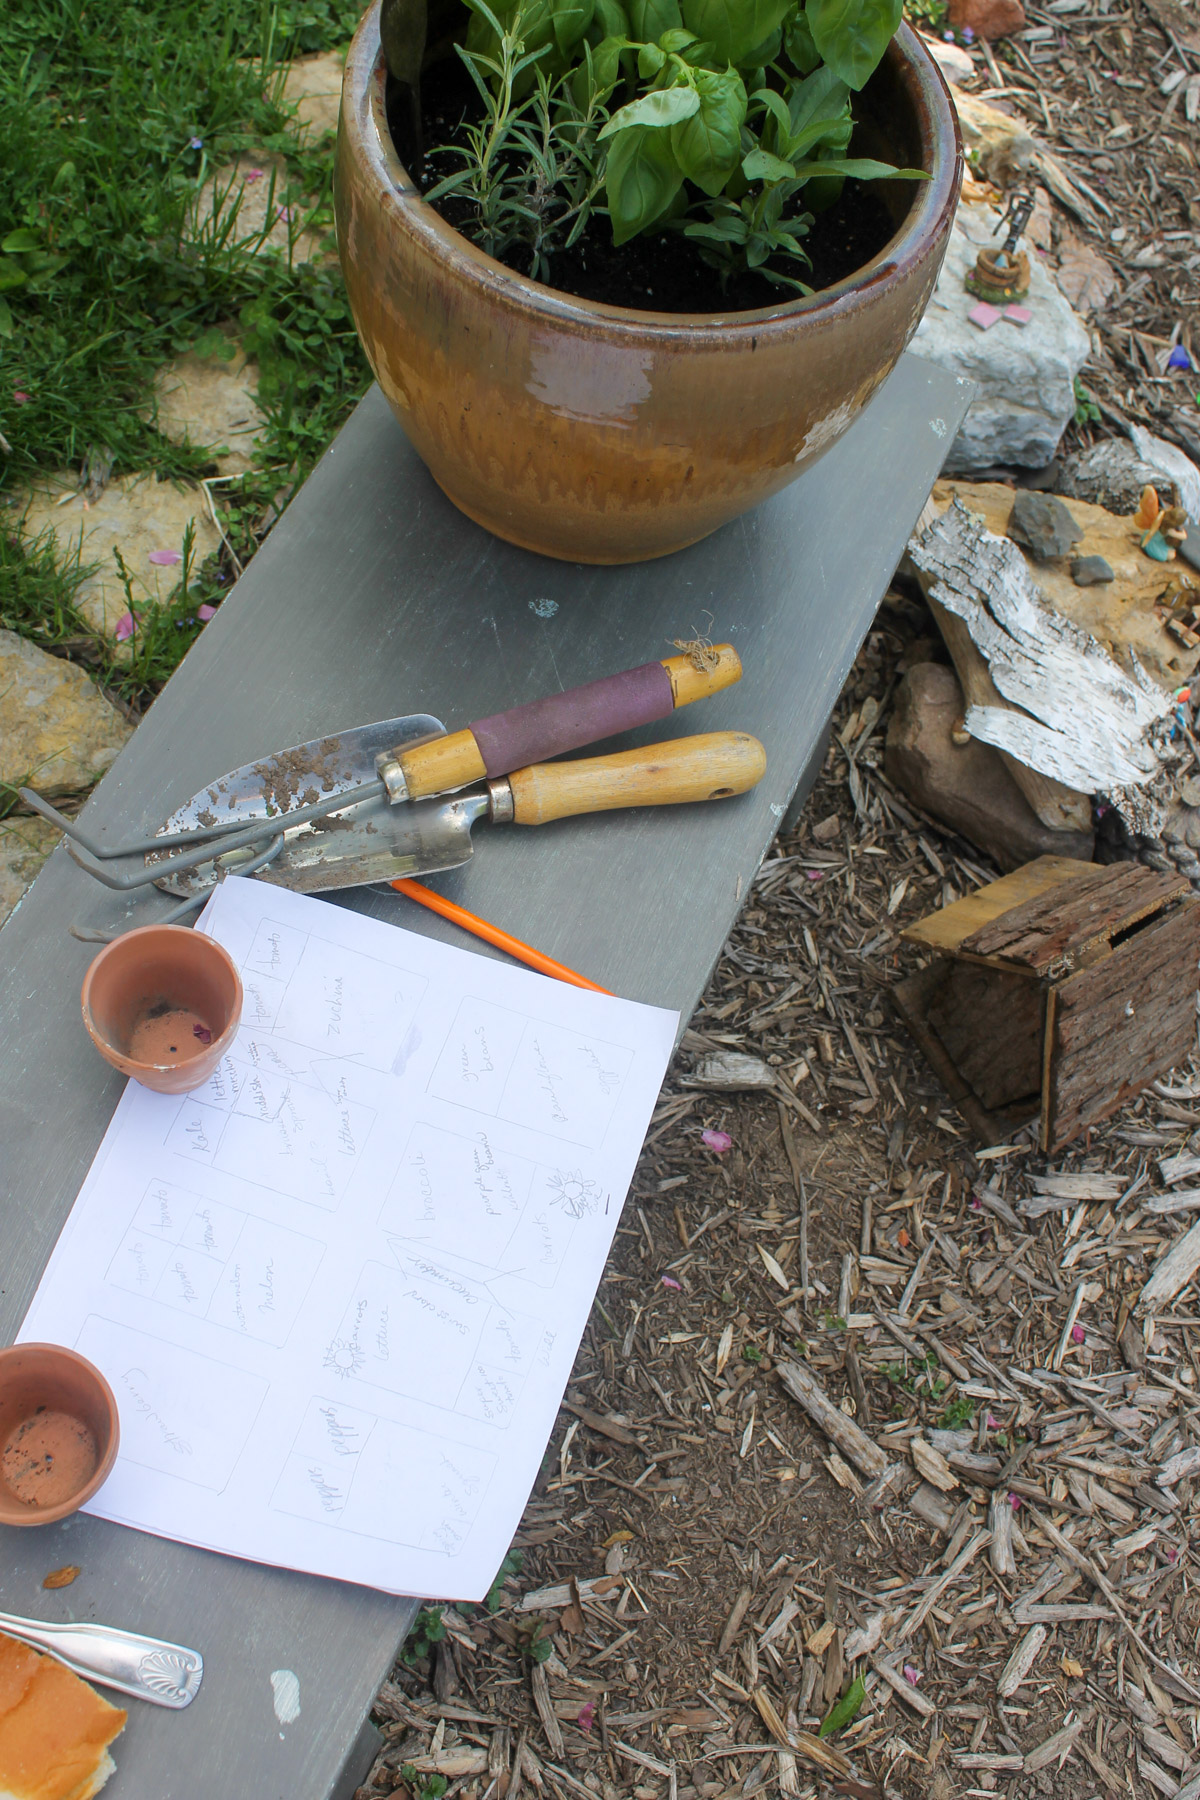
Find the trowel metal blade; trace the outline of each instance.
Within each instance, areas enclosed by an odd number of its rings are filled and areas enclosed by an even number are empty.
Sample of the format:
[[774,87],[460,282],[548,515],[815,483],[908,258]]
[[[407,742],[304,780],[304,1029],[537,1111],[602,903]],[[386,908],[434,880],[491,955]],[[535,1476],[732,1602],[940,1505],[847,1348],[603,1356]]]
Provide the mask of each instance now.
[[471,826],[488,812],[489,796],[484,792],[396,805],[373,801],[296,830],[273,861],[259,872],[259,879],[302,892],[321,892],[421,875],[460,866],[473,856]]
[[[164,834],[217,825],[252,824],[256,819],[285,822],[288,812],[328,799],[334,806],[338,794],[362,785],[376,776],[375,756],[401,745],[409,747],[445,735],[445,726],[434,716],[417,714],[380,721],[323,736],[227,772],[200,791],[173,813],[160,830]],[[204,863],[196,869],[158,881],[157,886],[182,897],[211,889],[218,877],[214,863]],[[250,859],[250,851],[225,862],[229,869]]]

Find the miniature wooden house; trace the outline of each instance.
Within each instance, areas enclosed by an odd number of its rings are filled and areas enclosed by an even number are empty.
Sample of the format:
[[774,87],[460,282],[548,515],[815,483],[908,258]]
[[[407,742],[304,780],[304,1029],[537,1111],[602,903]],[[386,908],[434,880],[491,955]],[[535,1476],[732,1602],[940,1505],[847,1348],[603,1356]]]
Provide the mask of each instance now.
[[893,989],[896,1004],[931,1066],[976,1134],[990,1143],[1039,1114],[1041,1147],[1055,1152],[1127,1102],[1152,1080],[1186,1057],[1196,1043],[1197,966],[1200,959],[1200,906],[1185,878],[1128,862],[1104,866],[1045,856],[905,929],[903,938],[936,952],[932,961]]

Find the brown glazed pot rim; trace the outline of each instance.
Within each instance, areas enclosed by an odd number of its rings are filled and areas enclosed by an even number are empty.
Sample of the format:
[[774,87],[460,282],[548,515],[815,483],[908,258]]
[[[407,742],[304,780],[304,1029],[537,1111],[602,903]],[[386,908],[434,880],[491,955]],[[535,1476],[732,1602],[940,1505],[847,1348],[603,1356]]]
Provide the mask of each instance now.
[[963,146],[957,116],[943,74],[910,25],[902,24],[886,53],[912,103],[921,139],[920,163],[931,177],[919,187],[907,214],[887,244],[858,271],[814,295],[759,309],[725,313],[667,314],[584,300],[518,274],[474,245],[426,203],[395,150],[384,116],[384,73],[379,31],[380,0],[373,0],[353,37],[345,67],[339,131],[348,134],[352,159],[374,172],[384,204],[429,256],[470,285],[490,290],[494,303],[557,325],[586,324],[598,337],[628,342],[631,336],[661,343],[674,337],[693,342],[790,330],[799,317],[814,325],[830,323],[854,310],[918,261],[957,209]]

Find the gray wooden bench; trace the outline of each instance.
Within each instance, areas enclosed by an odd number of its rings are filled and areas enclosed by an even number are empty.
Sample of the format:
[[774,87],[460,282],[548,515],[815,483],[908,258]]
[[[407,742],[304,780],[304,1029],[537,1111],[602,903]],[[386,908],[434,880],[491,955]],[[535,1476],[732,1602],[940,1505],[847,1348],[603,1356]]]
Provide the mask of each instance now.
[[[478,833],[474,862],[434,885],[622,995],[691,1012],[788,804],[815,779],[831,709],[969,401],[970,388],[908,355],[850,433],[811,473],[761,509],[670,561],[602,570],[548,562],[499,543],[455,512],[428,476],[374,389],[369,393],[88,804],[87,823],[115,839],[156,828],[174,807],[223,769],[328,730],[411,711],[434,712],[451,728],[506,706],[669,653],[671,640],[704,634],[736,644],[747,671],[741,685],[639,738],[739,726],[763,739],[769,770],[755,793],[728,804],[570,821],[528,832]],[[94,1618],[193,1645],[206,1657],[203,1690],[187,1712],[170,1713],[135,1703],[117,1750],[113,1800],[327,1800],[350,1793],[370,1761],[369,1706],[412,1619],[415,1603],[344,1584],[225,1558],[82,1516],[44,1530],[0,1530],[0,1610],[48,1619]],[[0,1344],[12,1341],[122,1088],[90,1046],[79,1020],[78,989],[92,951],[67,935],[71,922],[121,923],[123,902],[92,884],[59,849],[0,935]],[[485,947],[394,894],[357,890],[343,904],[490,955]],[[283,1667],[299,1675],[302,1714],[282,1731],[273,1713],[270,1673]],[[45,1593],[43,1575],[68,1562],[83,1570],[73,1587]],[[158,895],[138,904],[139,923],[170,904]]]

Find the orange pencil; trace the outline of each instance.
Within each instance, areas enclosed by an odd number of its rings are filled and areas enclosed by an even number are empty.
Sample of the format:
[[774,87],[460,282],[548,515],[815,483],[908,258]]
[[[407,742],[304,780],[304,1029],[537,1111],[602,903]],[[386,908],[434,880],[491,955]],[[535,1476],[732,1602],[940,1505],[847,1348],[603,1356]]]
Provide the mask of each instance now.
[[586,990],[606,994],[611,992],[453,902],[421,883],[407,878],[398,878],[390,883],[392,888],[466,930],[487,941],[541,973]]

